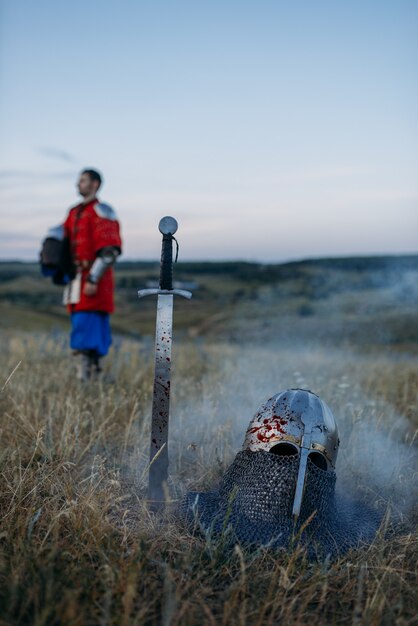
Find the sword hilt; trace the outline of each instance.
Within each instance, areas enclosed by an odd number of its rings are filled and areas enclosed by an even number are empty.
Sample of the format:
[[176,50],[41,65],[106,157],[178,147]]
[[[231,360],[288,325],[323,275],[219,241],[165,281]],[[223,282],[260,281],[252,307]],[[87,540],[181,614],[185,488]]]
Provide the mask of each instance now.
[[178,226],[177,222],[173,217],[165,216],[160,220],[159,229],[163,236],[162,247],[160,271],[160,282],[159,280],[160,289],[169,291],[173,289],[173,236],[177,230]]
[[172,249],[173,239],[172,235],[168,234],[169,235],[164,234],[163,236],[160,271],[160,277],[159,284],[161,290],[166,290],[170,291],[173,287],[173,270]]
[[172,243],[174,238],[173,236],[177,230],[178,226],[177,222],[173,217],[167,216],[161,219],[159,225],[159,229],[163,236],[162,247],[160,270],[159,289],[140,289],[137,296],[140,298],[150,295],[179,295],[189,300],[192,296],[191,292],[181,289],[173,289],[173,248]]

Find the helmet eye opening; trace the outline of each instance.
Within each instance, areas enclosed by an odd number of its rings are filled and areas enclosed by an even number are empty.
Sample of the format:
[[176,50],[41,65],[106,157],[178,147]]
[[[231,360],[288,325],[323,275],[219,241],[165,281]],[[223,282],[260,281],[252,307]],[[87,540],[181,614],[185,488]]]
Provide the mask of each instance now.
[[326,458],[322,453],[316,452],[312,452],[309,454],[309,458],[315,466],[322,470],[327,471],[328,469],[328,463]]
[[279,456],[296,456],[298,453],[298,449],[293,445],[284,441],[283,443],[279,443],[275,445],[269,449],[269,453]]

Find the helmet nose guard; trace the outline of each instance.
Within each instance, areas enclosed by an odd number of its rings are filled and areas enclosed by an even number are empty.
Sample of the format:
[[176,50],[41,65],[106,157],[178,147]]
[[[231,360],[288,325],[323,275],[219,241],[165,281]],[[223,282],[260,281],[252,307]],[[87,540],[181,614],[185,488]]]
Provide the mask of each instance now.
[[246,433],[243,448],[254,452],[262,450],[279,454],[282,448],[284,454],[292,454],[292,449],[299,454],[299,466],[293,505],[293,515],[296,520],[300,513],[306,477],[307,462],[310,455],[312,461],[327,471],[334,471],[339,445],[338,431],[334,416],[327,404],[311,391],[299,389],[292,389],[277,393],[261,406],[250,423]]

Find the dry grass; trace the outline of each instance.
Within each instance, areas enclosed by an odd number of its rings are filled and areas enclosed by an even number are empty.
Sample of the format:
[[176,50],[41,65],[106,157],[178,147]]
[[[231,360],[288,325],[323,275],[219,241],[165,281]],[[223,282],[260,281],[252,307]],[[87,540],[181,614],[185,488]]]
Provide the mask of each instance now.
[[[410,625],[418,623],[416,598],[418,542],[417,532],[407,532],[389,540],[380,535],[372,546],[332,563],[308,564],[302,552],[276,553],[262,549],[250,553],[237,547],[227,555],[220,544],[190,536],[173,518],[157,519],[149,514],[144,503],[152,379],[152,344],[123,341],[116,346],[106,375],[117,382],[83,388],[74,381],[62,336],[2,334],[0,388],[21,362],[0,395],[0,470],[1,474],[0,577],[0,625],[80,625],[265,625],[269,624]],[[404,355],[368,355],[303,347],[296,350],[184,341],[175,344],[170,452],[173,499],[179,498],[188,487],[208,488],[221,474],[241,445],[246,425],[258,404],[282,388],[300,386],[314,389],[331,405],[339,420],[343,442],[340,475],[360,483],[374,495],[393,502],[409,519],[413,519],[411,496],[415,484],[414,440],[417,423],[418,364]]]

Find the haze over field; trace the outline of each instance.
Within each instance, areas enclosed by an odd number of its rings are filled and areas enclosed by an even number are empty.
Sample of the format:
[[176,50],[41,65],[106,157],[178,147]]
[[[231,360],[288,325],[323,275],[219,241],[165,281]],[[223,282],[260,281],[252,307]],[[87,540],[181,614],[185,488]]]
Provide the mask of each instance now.
[[100,168],[106,177],[102,198],[115,206],[122,220],[126,258],[154,259],[159,254],[158,218],[172,213],[180,222],[181,259],[252,259],[270,261],[311,257],[416,252],[418,136],[417,101],[418,4],[409,0],[338,3],[329,1],[287,3],[270,0],[199,3],[183,0],[148,3],[129,0],[63,4],[47,0],[37,2],[2,0],[1,40],[0,258],[35,259],[46,228],[62,221],[68,207],[78,200],[73,186],[79,170],[87,165]]

